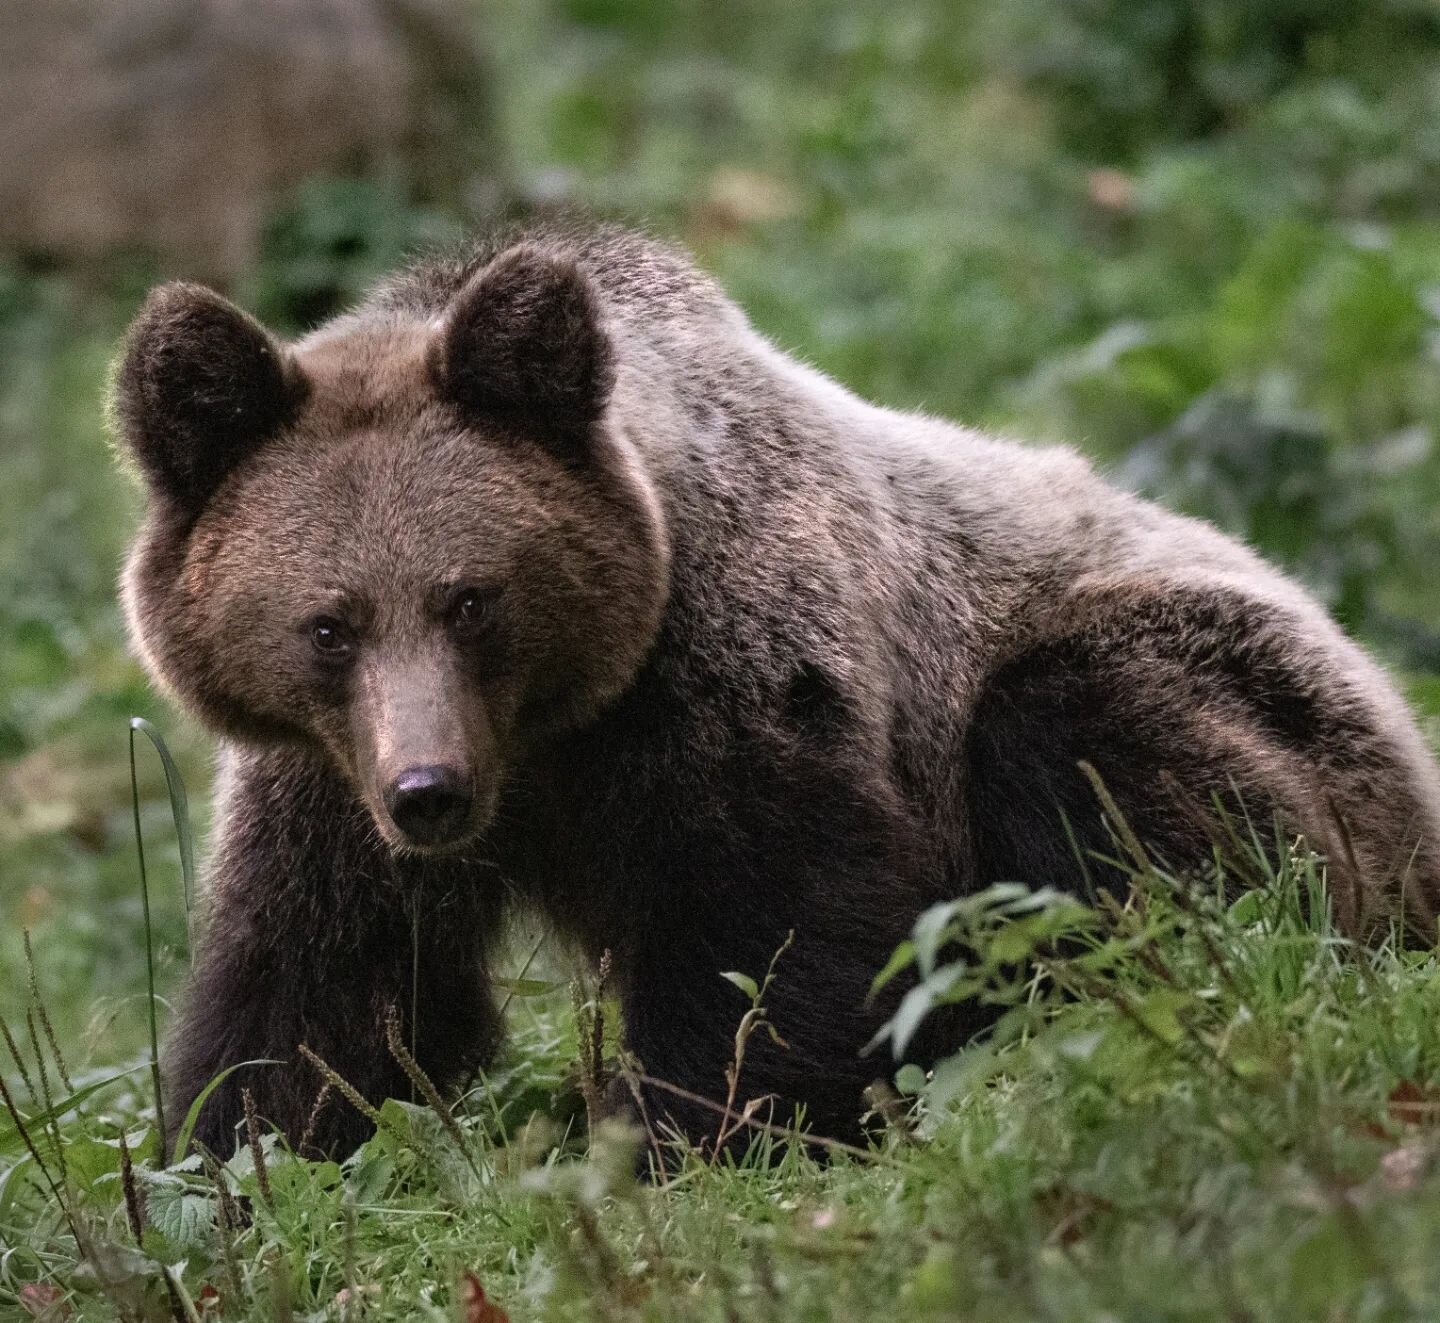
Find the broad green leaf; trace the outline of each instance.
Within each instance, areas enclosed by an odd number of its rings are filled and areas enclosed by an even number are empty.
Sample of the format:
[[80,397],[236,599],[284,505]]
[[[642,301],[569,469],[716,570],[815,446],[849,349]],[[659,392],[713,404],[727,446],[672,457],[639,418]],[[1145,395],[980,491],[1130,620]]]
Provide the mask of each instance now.
[[1031,925],[1014,919],[996,931],[986,944],[985,953],[990,960],[1002,964],[1014,964],[1024,960],[1033,953],[1038,942],[1045,937],[1043,930],[1039,932]]
[[894,1054],[902,1056],[925,1017],[938,1005],[943,1004],[951,990],[967,971],[966,964],[958,963],[939,970],[907,992],[894,1016],[876,1035],[866,1049],[870,1049],[889,1036]]
[[383,1149],[398,1157],[403,1150],[423,1161],[436,1178],[442,1195],[455,1202],[463,1202],[477,1193],[478,1186],[487,1182],[486,1168],[472,1165],[472,1158],[458,1147],[440,1120],[429,1107],[404,1102],[391,1098],[379,1107],[382,1129],[391,1142]]
[[[251,1176],[255,1170],[255,1159],[250,1145],[246,1143],[237,1147],[234,1153],[223,1165],[226,1172],[237,1180]],[[277,1153],[280,1141],[279,1137],[273,1130],[259,1136],[259,1142],[262,1154],[269,1165],[285,1157],[284,1153]]]
[[759,988],[754,979],[742,973],[734,971],[724,971],[720,976],[733,984],[748,996],[753,1003],[759,1000]]
[[1165,1042],[1171,1044],[1179,1041],[1184,1032],[1180,1019],[1180,1013],[1192,1003],[1190,995],[1178,989],[1159,988],[1146,995],[1133,1008],[1134,1012],[1150,1031]]
[[906,1096],[918,1096],[926,1086],[928,1079],[926,1071],[914,1063],[906,1063],[895,1074],[895,1085],[898,1092]]
[[372,1147],[373,1141],[367,1141],[360,1151],[361,1157],[348,1174],[345,1183],[352,1198],[358,1205],[381,1201],[395,1174],[395,1163],[393,1157]]
[[383,1128],[396,1138],[417,1148],[422,1148],[435,1123],[435,1119],[427,1107],[391,1098],[385,1100],[378,1110]]
[[213,1196],[195,1193],[190,1187],[178,1182],[147,1182],[145,1204],[147,1220],[165,1237],[167,1243],[182,1253],[205,1251],[213,1248],[213,1231],[215,1204]]
[[909,1305],[925,1318],[964,1317],[966,1312],[966,1291],[959,1256],[951,1245],[939,1245],[931,1247],[922,1261],[915,1267],[906,1286],[906,1298]]
[[[118,1144],[104,1141],[82,1134],[65,1142],[63,1151],[64,1167],[69,1178],[82,1188],[92,1189],[103,1179],[117,1177],[120,1170],[120,1152]],[[138,1146],[134,1151],[145,1151]]]
[[1241,926],[1252,926],[1262,921],[1264,915],[1265,897],[1259,890],[1252,890],[1242,894],[1229,907],[1228,916],[1232,923]]
[[949,926],[959,907],[960,902],[950,902],[932,906],[923,913],[915,923],[913,931],[913,942],[915,955],[922,977],[929,977],[934,971],[935,963],[940,946],[949,938]]
[[947,1106],[954,1098],[973,1089],[999,1070],[998,1049],[994,1041],[986,1040],[947,1059],[936,1067],[926,1089],[926,1099],[930,1107],[937,1112]]

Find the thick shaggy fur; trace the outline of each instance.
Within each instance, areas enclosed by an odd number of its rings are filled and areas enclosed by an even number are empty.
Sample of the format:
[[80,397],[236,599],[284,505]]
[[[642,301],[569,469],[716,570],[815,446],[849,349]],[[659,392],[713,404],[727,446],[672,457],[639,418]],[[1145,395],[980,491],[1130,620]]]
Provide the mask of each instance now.
[[[820,1133],[853,1133],[863,1085],[889,1067],[858,1054],[888,1007],[866,1005],[869,982],[925,905],[1004,879],[1085,887],[1113,846],[1078,761],[1093,763],[1140,834],[1177,868],[1209,855],[1200,806],[1237,794],[1253,817],[1279,816],[1330,856],[1345,919],[1358,933],[1398,909],[1432,935],[1440,870],[1440,779],[1402,703],[1381,671],[1293,584],[1217,532],[1108,487],[1072,452],[1021,448],[940,421],[874,408],[765,343],[716,287],[673,250],[628,232],[530,232],[400,274],[357,311],[289,347],[193,288],[159,290],[130,333],[117,379],[118,429],[147,477],[152,504],[126,576],[132,632],[154,675],[226,738],[208,930],[166,1067],[173,1116],[224,1066],[266,1056],[292,1063],[237,1072],[205,1105],[198,1137],[228,1152],[243,1080],[271,1120],[298,1138],[319,1084],[295,1052],[306,1042],[373,1099],[403,1087],[383,1045],[382,1007],[397,1004],[433,1077],[451,1083],[492,1050],[500,1030],[485,988],[485,949],[512,903],[536,908],[592,961],[609,950],[629,1044],[650,1075],[719,1098],[743,1001],[720,971],[760,972],[793,928],[768,1004],[788,1047],[753,1038],[741,1091],[801,1103]],[[447,854],[414,853],[387,816],[384,784],[397,765],[444,756],[475,789],[466,837]],[[437,604],[456,583],[476,585],[490,605],[484,629],[456,635]],[[316,662],[305,627],[317,613],[344,619],[355,643],[343,667]],[[714,1133],[713,1116],[659,1092],[646,1105],[694,1134]],[[355,1113],[332,1105],[318,1129],[322,1146],[343,1150],[362,1133]],[[916,1050],[949,1047],[976,1022],[961,1011]],[[412,996],[411,931],[420,936],[418,995]]]

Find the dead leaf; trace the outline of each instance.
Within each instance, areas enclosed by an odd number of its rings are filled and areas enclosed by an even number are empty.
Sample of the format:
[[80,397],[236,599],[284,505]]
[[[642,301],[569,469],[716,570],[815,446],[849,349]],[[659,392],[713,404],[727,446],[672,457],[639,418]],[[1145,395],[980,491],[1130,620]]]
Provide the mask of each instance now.
[[1038,1213],[1053,1225],[1047,1238],[1049,1242],[1068,1249],[1084,1239],[1098,1218],[1114,1210],[1114,1205],[1103,1197],[1062,1186],[1056,1186],[1035,1195]]
[[26,1283],[20,1289],[18,1295],[20,1305],[30,1317],[48,1323],[59,1323],[72,1317],[73,1312],[62,1291],[51,1282]]
[[1440,1119],[1440,1092],[1433,1087],[1423,1088],[1411,1080],[1405,1080],[1394,1086],[1387,1100],[1387,1115],[1391,1121],[1404,1126],[1434,1125]]
[[505,1311],[488,1299],[481,1283],[475,1274],[467,1271],[462,1278],[461,1289],[461,1299],[464,1323],[511,1323]]

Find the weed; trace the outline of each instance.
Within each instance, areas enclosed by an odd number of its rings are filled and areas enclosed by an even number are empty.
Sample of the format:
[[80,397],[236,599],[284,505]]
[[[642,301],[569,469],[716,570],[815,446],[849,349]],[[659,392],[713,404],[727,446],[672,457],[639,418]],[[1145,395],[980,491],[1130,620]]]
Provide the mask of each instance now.
[[739,1114],[734,1112],[747,1046],[754,1033],[763,1028],[773,1043],[782,1048],[789,1047],[769,1018],[763,1001],[775,977],[776,965],[793,944],[795,932],[792,928],[772,957],[762,981],[757,985],[751,977],[736,971],[723,972],[720,976],[738,987],[750,998],[750,1006],[743,1015],[735,1032],[733,1056],[725,1071],[727,1093],[721,1120],[714,1144],[712,1160],[718,1160],[740,1128],[753,1119],[755,1113],[766,1100],[762,1098],[749,1099]]

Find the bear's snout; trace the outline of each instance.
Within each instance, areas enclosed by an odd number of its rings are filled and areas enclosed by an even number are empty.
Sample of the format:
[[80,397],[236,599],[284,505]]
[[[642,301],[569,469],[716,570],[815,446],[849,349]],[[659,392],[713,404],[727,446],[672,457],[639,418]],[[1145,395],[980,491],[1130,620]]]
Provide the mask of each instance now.
[[455,842],[466,829],[472,813],[474,797],[467,779],[453,767],[431,765],[410,768],[402,772],[387,789],[384,797],[386,810],[394,823],[411,844],[426,848],[441,847]]

